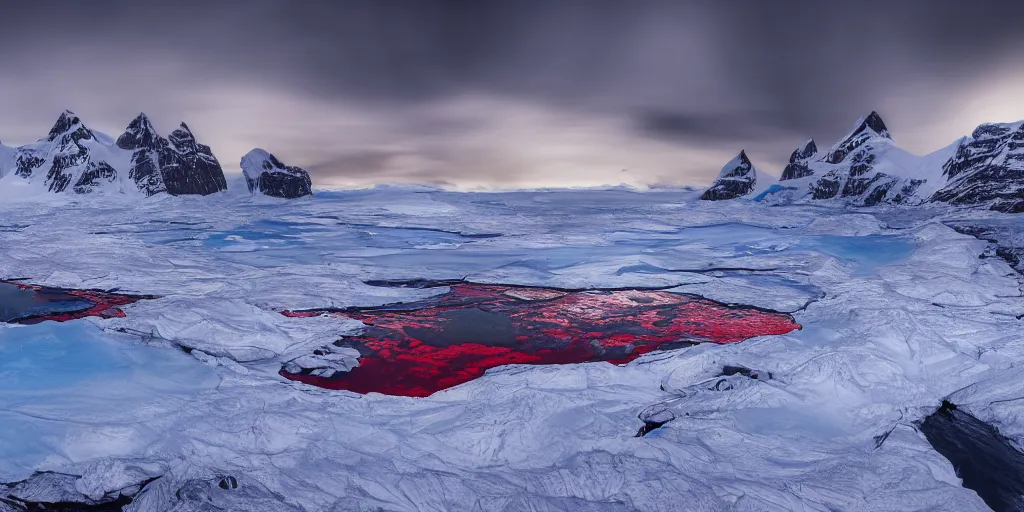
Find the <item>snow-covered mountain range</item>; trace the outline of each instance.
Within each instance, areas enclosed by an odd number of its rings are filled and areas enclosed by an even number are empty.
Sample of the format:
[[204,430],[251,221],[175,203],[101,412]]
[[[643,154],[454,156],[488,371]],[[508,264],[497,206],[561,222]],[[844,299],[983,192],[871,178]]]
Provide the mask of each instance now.
[[[827,153],[820,153],[814,140],[810,140],[793,153],[779,180],[775,180],[762,173],[750,173],[741,191],[736,186],[736,176],[728,170],[737,164],[734,158],[701,199],[710,200],[745,198],[777,204],[831,200],[851,205],[868,206],[879,204],[919,204],[927,202],[945,202],[958,205],[985,206],[1004,212],[1024,212],[1024,122],[1008,124],[986,124],[978,127],[970,137],[964,137],[941,149],[923,156],[914,155],[896,146],[882,118],[875,112],[859,119],[850,132],[833,145]],[[741,152],[749,168],[753,167]],[[732,190],[727,194],[716,191]]]
[[36,142],[13,148],[3,147],[0,152],[0,180],[24,180],[30,185],[56,193],[70,192],[78,194],[103,193],[135,193],[149,196],[163,192],[173,195],[195,194],[206,195],[227,189],[222,168],[209,147],[199,143],[184,123],[167,138],[161,137],[144,114],[140,114],[117,139],[90,129],[72,111],[64,111],[46,137]]
[[[980,125],[971,135],[921,157],[898,148],[877,111],[859,119],[849,133],[822,154],[813,138],[794,151],[779,180],[759,171],[743,150],[725,165],[712,185],[699,197],[703,200],[747,199],[775,204],[829,201],[856,206],[941,202],[965,206],[980,206],[1011,213],[1024,211],[1024,122]],[[105,193],[192,195],[207,195],[228,190],[222,166],[209,147],[200,143],[184,122],[167,137],[160,136],[144,113],[137,116],[117,139],[87,127],[74,112],[64,111],[45,138],[16,148],[0,144],[0,182],[25,184],[45,192],[82,194]],[[305,169],[285,165],[267,151],[256,148],[241,158],[241,164],[250,193],[291,199],[312,193],[311,181]]]
[[[46,137],[36,142],[17,147],[9,147],[0,143],[0,182],[23,185],[45,192],[82,194],[105,193],[122,193],[149,196],[164,193],[172,195],[207,195],[227,190],[227,182],[221,165],[209,146],[200,143],[186,124],[182,123],[166,138],[160,135],[144,113],[140,113],[117,139],[87,127],[77,115],[64,110]],[[279,173],[284,173],[306,186],[277,190],[250,187],[250,191],[278,197],[294,197],[311,194],[308,173],[296,167],[286,167],[282,165]]]

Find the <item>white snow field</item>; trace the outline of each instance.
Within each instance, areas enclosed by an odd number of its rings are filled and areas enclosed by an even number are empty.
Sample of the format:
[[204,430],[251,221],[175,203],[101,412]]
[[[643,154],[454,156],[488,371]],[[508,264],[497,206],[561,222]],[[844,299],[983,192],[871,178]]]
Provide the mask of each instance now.
[[[97,502],[120,493],[136,495],[123,510],[388,511],[520,511],[989,510],[914,426],[949,396],[1020,444],[1024,439],[1024,415],[1016,398],[1024,397],[1024,331],[1020,276],[1002,258],[981,258],[989,243],[955,231],[941,222],[959,214],[946,208],[856,209],[697,200],[699,192],[608,190],[460,193],[382,187],[363,191],[327,192],[292,201],[221,194],[205,197],[5,197],[0,203],[0,279],[24,278],[35,284],[159,295],[124,307],[127,317],[0,327],[0,483],[27,480],[18,491],[22,500]],[[478,282],[567,287],[677,286],[671,290],[792,313],[804,329],[725,345],[705,344],[645,355],[628,364],[512,365],[424,399],[334,391],[286,380],[278,374],[283,364],[362,327],[354,319],[285,317],[279,310],[385,304],[437,295],[442,290],[366,286],[367,279],[462,279]],[[719,376],[726,364],[772,373],[772,379]],[[675,419],[640,438],[641,418]]]

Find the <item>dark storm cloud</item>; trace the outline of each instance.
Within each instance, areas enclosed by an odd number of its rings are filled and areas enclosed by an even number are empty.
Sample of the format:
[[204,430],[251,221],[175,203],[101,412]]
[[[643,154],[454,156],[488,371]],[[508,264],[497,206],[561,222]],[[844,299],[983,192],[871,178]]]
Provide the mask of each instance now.
[[781,133],[797,131],[804,126],[797,123],[785,126],[786,118],[769,113],[746,112],[740,113],[695,113],[682,111],[660,110],[650,109],[636,114],[638,128],[652,136],[670,140],[703,142],[719,140],[743,140],[758,141],[773,140]]
[[252,145],[263,145],[289,162],[310,167],[317,182],[411,180],[441,183],[507,184],[545,182],[592,184],[622,179],[621,169],[630,167],[634,181],[707,181],[741,147],[769,167],[782,163],[795,146],[813,135],[823,147],[847,130],[856,117],[878,108],[898,140],[917,151],[936,149],[969,130],[981,120],[971,97],[998,104],[1000,115],[1024,117],[1024,106],[983,87],[1024,69],[1024,2],[902,1],[610,1],[606,0],[510,1],[351,0],[332,2],[257,0],[242,2],[195,1],[153,2],[99,0],[5,2],[0,22],[0,70],[0,140],[37,138],[60,109],[71,107],[100,128],[117,132],[139,110],[150,112],[162,130],[184,118],[230,164]]

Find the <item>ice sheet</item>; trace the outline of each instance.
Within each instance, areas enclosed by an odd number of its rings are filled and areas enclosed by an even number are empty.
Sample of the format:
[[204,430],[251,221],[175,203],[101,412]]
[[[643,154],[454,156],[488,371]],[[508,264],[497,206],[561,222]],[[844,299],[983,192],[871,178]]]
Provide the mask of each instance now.
[[[138,500],[151,510],[172,509],[178,488],[231,473],[248,489],[231,503],[278,503],[279,510],[639,510],[645,511],[802,509],[984,510],[985,505],[911,426],[956,391],[979,418],[997,422],[1010,439],[1024,439],[1017,409],[989,404],[972,385],[982,382],[999,400],[1024,396],[1010,372],[1024,354],[1018,315],[1024,314],[1017,274],[1000,258],[980,258],[988,243],[954,231],[929,214],[698,201],[688,191],[569,191],[467,194],[385,189],[326,193],[296,202],[227,198],[156,198],[143,202],[0,203],[3,224],[23,226],[0,234],[0,277],[26,277],[43,284],[161,295],[126,307],[127,318],[78,320],[61,332],[55,323],[2,331],[4,350],[15,350],[10,331],[51,336],[51,353],[11,359],[28,365],[0,376],[24,383],[60,368],[61,339],[91,338],[82,361],[112,360],[111,368],[86,377],[111,385],[74,385],[68,393],[23,390],[0,397],[13,407],[59,415],[50,421],[4,411],[9,461],[4,478],[22,479],[38,468],[89,474],[94,486],[112,488],[125,476],[110,461],[138,460],[159,467],[165,476]],[[792,312],[805,329],[783,336],[648,354],[624,366],[601,363],[496,367],[477,379],[422,399],[328,391],[287,381],[277,374],[282,364],[361,327],[329,318],[287,318],[279,310],[376,305],[423,299],[441,290],[368,286],[368,279],[463,279],[473,281],[573,288],[667,286],[724,301]],[[775,375],[765,383],[734,375],[731,389],[712,389],[724,364],[746,365]],[[641,412],[661,403],[677,417],[647,437],[635,438]],[[877,449],[874,437],[889,431],[888,439]]]

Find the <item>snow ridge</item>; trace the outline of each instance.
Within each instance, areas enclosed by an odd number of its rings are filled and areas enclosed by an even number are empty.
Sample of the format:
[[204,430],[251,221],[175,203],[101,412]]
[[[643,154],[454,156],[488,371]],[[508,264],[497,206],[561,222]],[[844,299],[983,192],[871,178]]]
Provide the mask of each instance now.
[[856,206],[869,206],[881,204],[920,204],[930,200],[934,194],[944,186],[947,180],[943,165],[955,152],[959,141],[947,147],[923,156],[914,155],[897,147],[880,115],[875,111],[858,120],[851,131],[837,142],[825,155],[815,158],[817,149],[812,139],[794,152],[782,174],[779,185],[770,187],[763,199],[772,204],[817,201],[833,201]]

